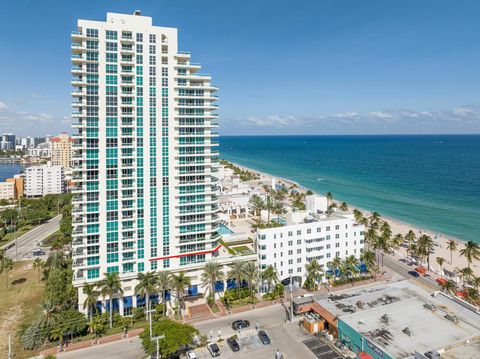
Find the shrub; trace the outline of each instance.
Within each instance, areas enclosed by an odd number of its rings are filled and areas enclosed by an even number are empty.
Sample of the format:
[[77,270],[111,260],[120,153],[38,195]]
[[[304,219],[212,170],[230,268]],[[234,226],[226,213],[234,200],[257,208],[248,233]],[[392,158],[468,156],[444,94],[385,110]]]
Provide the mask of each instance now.
[[334,280],[332,284],[334,286],[339,286],[347,284],[352,283],[358,282],[371,279],[373,277],[370,275],[366,275],[368,276],[361,276],[350,278],[342,278]]
[[34,350],[39,348],[44,343],[47,338],[49,331],[41,327],[40,323],[37,321],[31,324],[24,332],[21,337],[21,342],[24,349],[29,350]]
[[224,303],[228,300],[230,302],[237,301],[237,300],[246,298],[250,296],[250,292],[248,288],[246,287],[245,287],[240,289],[240,291],[239,292],[237,288],[231,289],[227,289],[224,294],[222,300]]
[[142,307],[138,307],[133,309],[133,319],[136,320],[140,320],[145,318],[145,309]]

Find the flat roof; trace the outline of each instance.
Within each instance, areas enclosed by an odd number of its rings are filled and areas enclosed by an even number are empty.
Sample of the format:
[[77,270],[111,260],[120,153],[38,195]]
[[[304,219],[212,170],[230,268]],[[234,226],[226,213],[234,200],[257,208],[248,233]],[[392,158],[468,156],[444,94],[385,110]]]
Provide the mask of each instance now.
[[[319,304],[360,333],[374,344],[395,358],[410,357],[416,350],[422,353],[432,350],[440,350],[476,337],[480,335],[480,315],[443,296],[433,297],[430,293],[406,280],[392,283],[375,285],[371,287],[352,289],[317,300]],[[454,315],[460,320],[456,323],[445,318],[447,314]],[[434,304],[437,308],[436,312],[425,308],[423,304]],[[388,323],[381,318],[386,314],[388,318]],[[480,351],[477,351],[475,357],[480,357]],[[410,335],[405,332],[407,327]],[[476,350],[476,346],[469,349]]]

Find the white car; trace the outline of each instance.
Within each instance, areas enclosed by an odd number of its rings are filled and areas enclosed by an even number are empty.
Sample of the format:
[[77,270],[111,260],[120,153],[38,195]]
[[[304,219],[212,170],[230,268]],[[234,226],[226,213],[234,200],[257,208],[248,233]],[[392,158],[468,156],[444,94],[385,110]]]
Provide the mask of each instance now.
[[192,350],[192,351],[187,352],[187,359],[197,359],[196,353]]

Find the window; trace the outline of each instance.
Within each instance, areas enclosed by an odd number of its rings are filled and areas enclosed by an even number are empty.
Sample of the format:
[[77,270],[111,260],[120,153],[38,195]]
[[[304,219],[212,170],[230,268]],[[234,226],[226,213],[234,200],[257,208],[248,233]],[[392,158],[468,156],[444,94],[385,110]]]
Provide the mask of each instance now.
[[149,42],[152,43],[156,43],[156,35],[154,34],[150,34],[149,37]]
[[106,51],[112,51],[116,52],[117,50],[117,43],[113,42],[106,42]]
[[106,39],[109,40],[117,40],[117,31],[109,30],[107,30],[106,33]]
[[301,235],[301,230],[297,230],[297,235]]
[[317,233],[321,232],[321,228],[319,226],[317,229]]
[[92,38],[98,38],[98,29],[88,29],[88,27],[86,33],[87,37]]
[[136,36],[136,41],[139,42],[143,42],[143,34],[141,33],[137,33]]
[[307,229],[307,234],[311,234],[311,229]]
[[326,231],[330,231],[330,226],[327,226],[326,229]]
[[112,62],[116,63],[117,61],[117,54],[115,53],[106,53],[106,62]]

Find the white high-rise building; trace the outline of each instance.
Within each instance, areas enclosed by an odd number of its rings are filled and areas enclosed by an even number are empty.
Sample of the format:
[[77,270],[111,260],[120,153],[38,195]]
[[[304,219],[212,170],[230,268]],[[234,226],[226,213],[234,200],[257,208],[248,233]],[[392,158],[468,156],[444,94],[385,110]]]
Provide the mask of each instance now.
[[124,289],[123,299],[115,298],[112,305],[123,314],[129,314],[137,300],[133,293],[138,272],[166,270],[174,272],[185,271],[192,281],[192,287],[187,291],[193,295],[203,287],[200,277],[204,264],[218,254],[217,198],[214,193],[217,169],[217,123],[215,87],[211,85],[211,76],[197,74],[201,66],[190,62],[190,54],[177,49],[177,29],[153,26],[152,19],[136,13],[132,15],[108,13],[106,21],[78,20],[78,29],[72,33],[72,85],[74,128],[78,129],[73,147],[74,192],[73,205],[73,255],[74,285],[79,288],[79,303],[83,302],[82,284],[86,282],[92,283],[102,279],[105,273],[118,272]]
[[25,196],[32,197],[44,196],[48,194],[62,194],[65,190],[65,175],[62,166],[53,166],[49,163],[45,165],[27,167],[25,170]]

